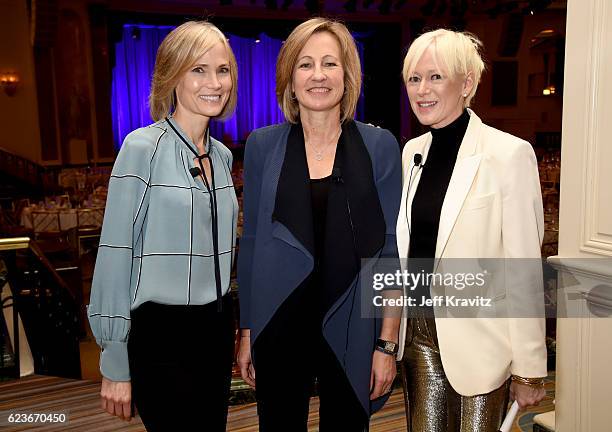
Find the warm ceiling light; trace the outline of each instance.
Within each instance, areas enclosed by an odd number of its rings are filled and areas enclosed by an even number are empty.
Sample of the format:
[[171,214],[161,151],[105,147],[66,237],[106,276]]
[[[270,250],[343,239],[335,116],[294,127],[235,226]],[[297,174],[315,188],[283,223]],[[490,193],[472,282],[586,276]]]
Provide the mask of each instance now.
[[18,74],[14,72],[4,73],[0,74],[0,86],[3,88],[5,93],[9,96],[13,96],[15,93],[20,80],[20,78]]
[[543,95],[547,96],[550,95],[551,95],[551,90],[549,88],[545,88],[544,90],[543,88]]

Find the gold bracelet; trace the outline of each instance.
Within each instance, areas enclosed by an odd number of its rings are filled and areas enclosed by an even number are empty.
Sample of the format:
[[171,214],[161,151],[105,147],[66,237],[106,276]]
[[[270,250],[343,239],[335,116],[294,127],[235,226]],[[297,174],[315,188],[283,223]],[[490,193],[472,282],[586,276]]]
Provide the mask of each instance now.
[[537,378],[526,378],[515,375],[512,375],[511,380],[520,384],[526,385],[532,387],[543,387],[544,385],[544,378],[541,377]]

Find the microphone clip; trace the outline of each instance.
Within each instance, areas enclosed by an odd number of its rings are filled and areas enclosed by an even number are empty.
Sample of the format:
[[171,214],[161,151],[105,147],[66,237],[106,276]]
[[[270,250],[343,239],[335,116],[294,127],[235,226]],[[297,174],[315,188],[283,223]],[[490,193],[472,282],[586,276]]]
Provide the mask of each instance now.
[[333,168],[331,176],[333,182],[337,184],[344,183],[344,180],[343,180],[340,168],[336,167],[337,168]]
[[202,172],[200,168],[198,167],[192,167],[188,169],[193,178],[195,178],[202,174]]

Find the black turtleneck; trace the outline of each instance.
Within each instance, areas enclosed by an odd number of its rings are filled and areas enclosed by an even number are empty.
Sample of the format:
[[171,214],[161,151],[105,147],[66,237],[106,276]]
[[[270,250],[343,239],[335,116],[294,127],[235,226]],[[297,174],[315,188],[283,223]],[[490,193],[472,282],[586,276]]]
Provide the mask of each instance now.
[[424,162],[419,183],[411,207],[410,239],[409,258],[434,258],[435,254],[441,210],[460,146],[468,126],[470,115],[465,109],[460,117],[447,126],[437,129],[431,128],[432,142]]

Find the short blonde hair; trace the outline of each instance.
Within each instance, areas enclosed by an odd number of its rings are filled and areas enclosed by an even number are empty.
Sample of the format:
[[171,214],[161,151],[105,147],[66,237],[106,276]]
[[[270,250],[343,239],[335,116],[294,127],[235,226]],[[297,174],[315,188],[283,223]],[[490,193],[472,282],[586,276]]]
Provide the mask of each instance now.
[[361,89],[361,65],[355,41],[346,26],[339,22],[324,18],[313,18],[296,27],[287,38],[280,51],[276,66],[276,93],[278,102],[287,120],[292,123],[297,123],[299,116],[299,104],[292,96],[292,78],[299,54],[309,39],[314,33],[323,32],[328,32],[336,38],[340,46],[341,61],[344,71],[344,82],[345,90],[341,102],[340,122],[344,122],[347,119],[353,119]]
[[176,107],[176,87],[183,74],[193,66],[199,58],[220,41],[227,50],[232,87],[228,101],[222,111],[217,118],[222,119],[231,115],[235,108],[237,100],[237,66],[234,54],[224,34],[213,24],[203,21],[188,21],[171,31],[164,39],[158,49],[156,59],[149,98],[150,114],[154,121],[158,121],[169,115],[172,109]]
[[485,64],[481,56],[482,42],[473,34],[466,32],[459,32],[443,29],[438,29],[421,35],[413,41],[404,60],[402,75],[406,85],[416,66],[416,65],[428,47],[433,45],[436,59],[448,73],[451,79],[464,78],[471,72],[474,84],[471,91],[464,100],[464,107],[469,107],[475,94],[483,72],[485,68]]

